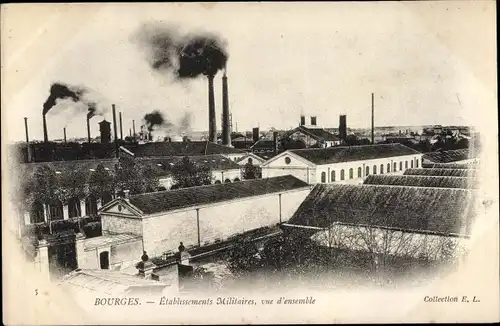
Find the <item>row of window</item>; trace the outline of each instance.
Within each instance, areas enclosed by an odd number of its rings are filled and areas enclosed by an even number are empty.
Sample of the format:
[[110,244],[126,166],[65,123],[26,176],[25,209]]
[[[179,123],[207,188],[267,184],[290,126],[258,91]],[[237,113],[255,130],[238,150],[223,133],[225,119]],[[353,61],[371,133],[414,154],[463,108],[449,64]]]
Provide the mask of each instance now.
[[[54,202],[48,205],[47,216],[47,220],[60,220],[64,219],[63,204],[60,200],[55,200]],[[30,213],[30,223],[40,223],[45,222],[44,205],[40,202],[37,201],[32,205]],[[77,198],[73,198],[68,201],[68,218],[81,217],[82,215],[80,200]],[[90,196],[85,199],[85,216],[95,216],[97,213],[97,198],[93,196]],[[102,206],[112,200],[112,195],[105,193],[101,198]]]
[[[392,171],[391,170],[391,164],[387,162],[386,169],[386,173],[394,172],[398,172],[398,166],[397,162],[393,162]],[[358,167],[357,172],[357,178],[363,178],[363,171],[361,167]],[[331,178],[329,182],[336,182],[336,171],[331,171]],[[326,184],[326,172],[321,172],[321,182]],[[354,169],[350,167],[349,172],[349,179],[354,179]],[[346,180],[344,168],[340,172],[340,180]],[[370,175],[370,166],[365,166],[365,176]],[[380,163],[380,168],[379,173],[383,175],[385,165]],[[373,165],[372,170],[371,170],[373,174],[377,174],[377,165]],[[403,170],[403,163],[402,160],[399,164],[399,171]],[[404,163],[404,168],[407,169],[409,168],[409,164],[407,160]],[[414,168],[414,160],[410,160],[410,168]],[[416,169],[419,167],[419,161],[415,160]]]

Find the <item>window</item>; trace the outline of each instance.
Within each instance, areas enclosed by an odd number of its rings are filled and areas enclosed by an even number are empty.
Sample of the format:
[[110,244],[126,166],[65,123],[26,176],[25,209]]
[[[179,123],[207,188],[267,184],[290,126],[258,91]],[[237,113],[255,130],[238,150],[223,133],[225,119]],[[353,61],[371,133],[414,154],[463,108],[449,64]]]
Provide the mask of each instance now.
[[97,213],[97,201],[95,197],[94,196],[90,196],[86,198],[85,203],[85,215],[88,216],[95,216]]
[[377,167],[375,164],[373,167],[373,174],[377,174]]
[[229,179],[227,179],[223,182],[226,183],[231,183],[231,180]]
[[241,180],[239,178],[235,178],[234,181],[234,182],[238,182]]
[[32,224],[37,223],[41,223],[45,221],[44,212],[44,208],[43,204],[37,201],[33,203],[33,204],[30,211],[30,223]]
[[353,179],[354,177],[353,169],[351,167],[349,170],[349,179]]
[[419,167],[419,163],[418,159],[415,159],[416,167],[417,169]]
[[286,164],[290,164],[291,163],[291,159],[289,157],[285,157],[285,162]]
[[389,162],[387,165],[387,173],[390,173],[391,165]]
[[221,181],[220,180],[216,180],[215,183],[216,184],[221,184]]
[[54,202],[49,205],[49,216],[50,220],[61,220],[64,218],[63,211],[63,206],[61,201],[59,200],[55,200]]
[[357,176],[358,178],[362,178],[362,169],[360,166],[358,169]]
[[399,162],[399,170],[401,171],[403,168],[403,163],[401,162]]
[[326,182],[326,172],[322,172],[321,175],[321,182],[324,183]]
[[249,164],[253,164],[253,162],[252,158],[248,158],[248,162]]
[[408,169],[408,161],[405,161],[405,169]]
[[336,180],[335,181],[336,175],[335,171],[331,171],[331,182],[335,182]]
[[384,166],[382,163],[380,166],[380,174],[383,174],[384,172]]
[[368,176],[370,174],[370,170],[368,166],[366,168],[366,176]]
[[414,164],[413,161],[413,160],[410,161],[411,167],[412,169]]
[[109,252],[107,251],[102,251],[99,256],[100,260],[100,268],[103,269],[109,269]]
[[345,173],[343,169],[342,169],[340,173],[340,180],[344,180],[345,178]]
[[393,172],[396,172],[397,170],[397,164],[395,161],[393,164]]

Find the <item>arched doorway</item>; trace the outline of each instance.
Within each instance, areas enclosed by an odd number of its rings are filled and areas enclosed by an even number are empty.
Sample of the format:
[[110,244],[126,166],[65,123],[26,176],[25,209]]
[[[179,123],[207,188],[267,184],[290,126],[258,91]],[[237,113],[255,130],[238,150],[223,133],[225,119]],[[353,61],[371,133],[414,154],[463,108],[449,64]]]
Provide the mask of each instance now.
[[30,212],[30,223],[32,224],[45,222],[44,211],[44,207],[42,203],[38,201],[36,201],[32,204]]
[[326,182],[326,174],[327,173],[323,172],[321,174],[321,182],[324,183]]
[[360,167],[358,167],[357,177],[360,178],[362,178],[362,168]]
[[88,216],[93,216],[97,215],[97,200],[94,195],[93,197],[92,195],[88,197],[87,197],[85,201],[85,215]]
[[226,179],[225,182],[226,183],[231,183],[231,180],[230,179]]
[[74,197],[68,200],[68,214],[69,218],[78,217],[82,216],[81,215],[81,206],[80,201],[78,198]]
[[353,179],[354,177],[354,175],[353,168],[350,168],[349,171],[349,179]]
[[367,177],[370,173],[370,169],[367,165],[366,170],[366,175]]
[[343,169],[340,171],[340,180],[344,180],[345,178],[345,173]]
[[100,262],[100,268],[103,269],[109,269],[109,252],[107,251],[102,251],[99,256]]
[[215,183],[216,184],[221,184],[221,181],[220,180],[216,180]]

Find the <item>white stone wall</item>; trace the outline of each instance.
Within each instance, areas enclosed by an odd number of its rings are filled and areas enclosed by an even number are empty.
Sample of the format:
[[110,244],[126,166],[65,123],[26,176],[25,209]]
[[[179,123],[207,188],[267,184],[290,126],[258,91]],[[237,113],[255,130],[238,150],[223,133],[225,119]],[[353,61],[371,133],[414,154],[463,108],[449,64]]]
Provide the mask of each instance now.
[[[200,245],[212,243],[218,239],[224,240],[234,235],[262,227],[274,225],[280,223],[280,201],[278,193],[261,196],[245,198],[237,200],[198,207],[199,211],[199,221]],[[186,247],[198,245],[197,209],[193,207],[185,210],[176,211],[162,215],[147,217],[143,219],[143,235],[144,247],[150,256],[160,255],[167,251],[176,251],[181,240]],[[287,221],[310,192],[309,187],[283,193],[281,194],[281,221]]]
[[[369,174],[374,174],[374,166],[376,166],[376,174],[380,174],[382,164],[383,166],[383,174],[402,174],[408,168],[414,168],[421,167],[421,160],[422,154],[403,156],[352,162],[338,163],[319,165],[315,167],[308,168],[306,164],[299,160],[287,155],[281,157],[267,166],[263,167],[263,177],[266,178],[290,174],[310,184],[323,183],[322,175],[324,172],[324,183],[338,182],[340,183],[359,184],[367,176],[365,168],[369,167]],[[288,156],[291,160],[290,164],[286,164],[285,158]],[[361,169],[361,178],[358,174],[358,169]],[[344,171],[344,179],[341,178],[342,170]],[[388,163],[391,171],[387,173]],[[350,178],[350,169],[352,169],[352,178]],[[394,164],[396,164],[396,170],[394,170]],[[336,173],[333,180],[333,172]]]

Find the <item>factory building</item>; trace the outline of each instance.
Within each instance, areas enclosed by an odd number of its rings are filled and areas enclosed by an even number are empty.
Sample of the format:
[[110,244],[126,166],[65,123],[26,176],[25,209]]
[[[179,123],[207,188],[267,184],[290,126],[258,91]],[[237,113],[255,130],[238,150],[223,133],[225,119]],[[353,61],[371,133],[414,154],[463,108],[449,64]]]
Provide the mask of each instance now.
[[[84,200],[74,199],[64,203],[59,200],[54,201],[54,205],[47,205],[37,202],[23,212],[21,212],[24,225],[42,223],[58,220],[66,220],[80,217],[97,215],[97,210],[105,204],[117,196],[117,194],[107,193],[103,193],[102,197],[90,196]],[[208,155],[204,156],[189,156],[190,160],[196,165],[201,166],[207,166],[211,169],[212,177],[212,183],[220,183],[237,182],[242,180],[242,175],[241,166],[227,158],[221,155]],[[119,159],[104,159],[98,160],[61,161],[55,162],[22,164],[20,170],[20,176],[27,176],[34,173],[39,167],[48,166],[59,175],[65,171],[69,171],[82,170],[91,173],[96,171],[98,165],[103,165],[106,171],[113,171]],[[159,190],[170,190],[174,182],[171,173],[171,168],[183,158],[181,157],[172,157],[161,157],[139,158],[137,159],[152,165],[158,173],[160,184]]]
[[379,144],[363,146],[343,146],[320,149],[308,149],[288,150],[272,158],[261,165],[263,178],[290,174],[310,184],[339,182],[344,183],[361,183],[364,178],[372,174],[402,174],[406,169],[419,167],[423,155],[419,152],[400,144]]
[[247,164],[251,164],[255,166],[259,166],[263,164],[266,160],[263,158],[255,154],[251,153],[246,153],[243,157],[239,159],[236,163],[241,166],[245,166]]
[[[132,196],[128,198],[117,198],[100,209],[103,237],[108,237],[117,234],[126,234],[130,239],[129,246],[134,247],[136,251],[144,250],[152,257],[176,250],[181,241],[187,249],[194,247],[206,245],[226,240],[231,237],[251,230],[286,222],[292,215],[310,191],[310,186],[292,176],[283,176],[274,178],[245,181],[236,183],[204,186]],[[140,237],[142,241],[131,241]],[[119,258],[112,263],[119,263]],[[95,253],[91,257],[96,257]]]
[[134,145],[126,145],[125,148],[132,153],[133,153],[134,157],[156,157],[160,156],[164,157],[169,156],[195,156],[214,155],[218,154],[226,157],[235,162],[243,157],[246,153],[241,150],[207,141],[185,141],[183,142],[156,142]]
[[283,148],[287,149],[298,148],[325,148],[335,146],[341,144],[341,139],[335,135],[318,126],[316,117],[311,117],[311,125],[305,125],[305,117],[301,115],[301,124],[297,127],[285,133],[282,137],[281,141]]
[[442,258],[450,244],[466,245],[469,237],[474,216],[476,201],[474,192],[466,189],[451,189],[424,187],[411,187],[376,185],[359,185],[317,184],[292,217],[283,227],[288,231],[297,231],[323,246],[341,248],[370,253],[380,257],[375,258],[375,262],[391,256],[422,258],[429,260],[437,260]]
[[417,168],[413,169],[409,169],[404,172],[404,175],[432,176],[438,176],[459,177],[479,177],[479,171],[476,169],[452,169],[430,168]]

